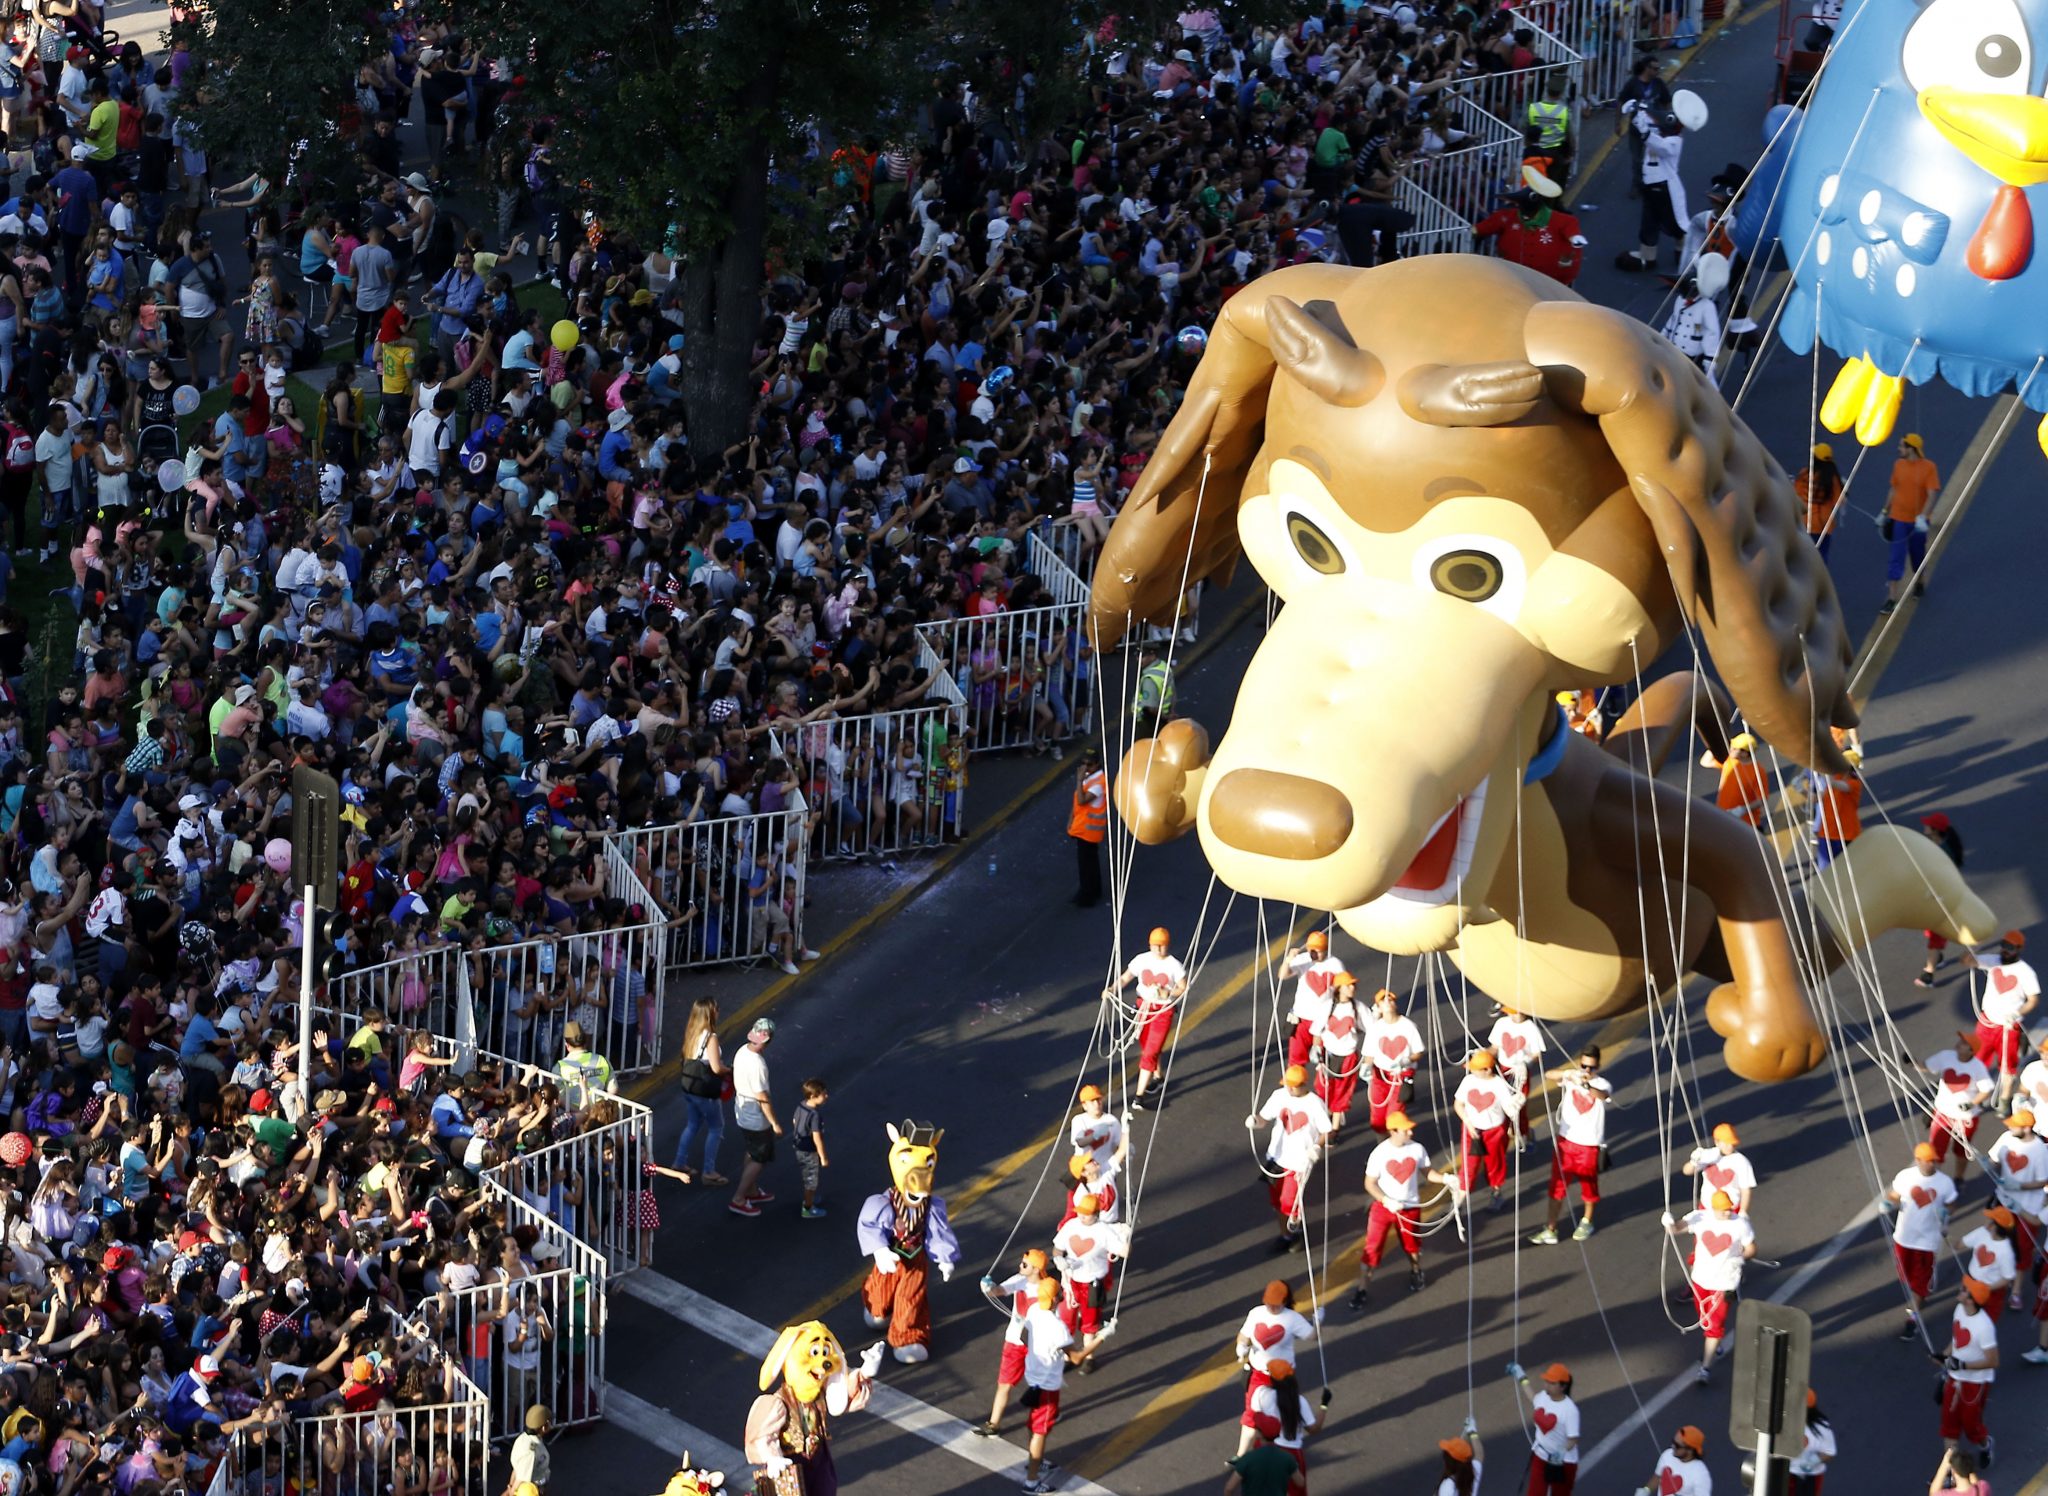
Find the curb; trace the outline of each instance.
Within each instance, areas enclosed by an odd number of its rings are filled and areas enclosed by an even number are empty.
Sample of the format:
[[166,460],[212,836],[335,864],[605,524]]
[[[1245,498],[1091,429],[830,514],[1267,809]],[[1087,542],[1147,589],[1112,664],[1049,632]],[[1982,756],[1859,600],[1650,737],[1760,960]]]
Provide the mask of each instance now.
[[[935,854],[918,875],[859,916],[820,948],[819,959],[797,976],[782,975],[732,1013],[722,1018],[720,1027],[744,1029],[780,1002],[805,977],[828,965],[860,935],[922,894],[990,835],[1073,771],[1073,764],[1064,762],[1052,765],[956,843]],[[1196,665],[1265,604],[1265,588],[1257,587],[1175,663],[1178,670]],[[681,1058],[670,1057],[620,1091],[627,1099],[646,1104],[678,1078]]]

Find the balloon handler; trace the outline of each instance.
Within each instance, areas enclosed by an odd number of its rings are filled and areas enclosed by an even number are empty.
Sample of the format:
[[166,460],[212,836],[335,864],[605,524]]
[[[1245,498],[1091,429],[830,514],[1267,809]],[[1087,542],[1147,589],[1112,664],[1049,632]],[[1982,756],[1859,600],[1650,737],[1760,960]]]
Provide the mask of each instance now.
[[[1476,256],[1430,255],[1364,268],[1302,263],[1260,277],[1225,304],[1183,401],[1103,545],[1091,601],[1093,642],[1103,658],[1134,622],[1170,619],[1185,580],[1229,576],[1242,553],[1285,604],[1248,665],[1220,742],[1183,717],[1130,747],[1112,791],[1120,815],[1148,846],[1197,829],[1206,860],[1233,891],[1325,910],[1364,946],[1394,955],[1447,954],[1475,987],[1542,1021],[1585,1021],[1617,1016],[1692,971],[1716,982],[1706,1009],[1733,1071],[1753,1081],[1782,1081],[1809,1071],[1826,1053],[1801,974],[1831,972],[1885,929],[1921,928],[1985,939],[1998,928],[1935,842],[1892,826],[1872,827],[1786,897],[1773,847],[1737,817],[1702,812],[1656,770],[1696,732],[1721,757],[1733,718],[1789,762],[1836,774],[1849,767],[1830,729],[1853,727],[1850,638],[1828,569],[1805,539],[1792,481],[1692,362],[1657,333],[1526,268]],[[1570,730],[1555,693],[1649,681],[1600,744]],[[1654,676],[1653,666],[1691,631],[1716,668]],[[1644,929],[1643,901],[1681,913],[1675,929]],[[1430,701],[1425,719],[1384,709],[1387,702]]]
[[942,1280],[948,1280],[959,1259],[958,1240],[949,1224],[944,1201],[931,1193],[941,1129],[908,1120],[887,1126],[892,1187],[865,1199],[856,1222],[859,1245],[873,1263],[862,1289],[865,1319],[870,1329],[887,1325],[887,1341],[897,1362],[916,1363],[928,1359],[930,1332],[928,1293],[929,1266],[935,1263]]
[[749,1409],[742,1453],[756,1468],[755,1490],[762,1496],[837,1496],[838,1482],[829,1446],[831,1418],[866,1407],[884,1349],[880,1341],[869,1347],[857,1368],[850,1368],[841,1345],[823,1323],[812,1321],[784,1328],[761,1366],[758,1385],[762,1394]]

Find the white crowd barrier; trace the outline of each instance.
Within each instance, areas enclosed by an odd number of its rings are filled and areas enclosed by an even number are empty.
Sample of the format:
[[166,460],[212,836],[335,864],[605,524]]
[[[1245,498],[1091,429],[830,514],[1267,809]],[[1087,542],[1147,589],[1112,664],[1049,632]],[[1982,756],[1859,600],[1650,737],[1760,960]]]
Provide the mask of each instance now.
[[911,708],[815,721],[776,734],[777,750],[797,771],[814,816],[807,838],[815,856],[825,861],[884,856],[941,845],[960,836],[964,826],[967,739],[965,706],[937,696]]
[[1407,179],[1396,182],[1395,204],[1413,215],[1414,223],[1397,236],[1398,253],[1402,259],[1437,253],[1471,253],[1474,245],[1470,221]]
[[1523,133],[1464,95],[1453,95],[1446,107],[1452,127],[1463,136],[1453,147],[1435,155],[1419,157],[1410,163],[1406,179],[1421,191],[1471,222],[1489,213],[1504,193],[1520,187],[1520,164],[1526,151]]
[[664,916],[665,967],[670,969],[750,962],[763,958],[786,925],[793,942],[802,945],[804,896],[808,873],[810,804],[800,792],[783,810],[633,829],[607,837],[607,858],[616,857],[632,869]]

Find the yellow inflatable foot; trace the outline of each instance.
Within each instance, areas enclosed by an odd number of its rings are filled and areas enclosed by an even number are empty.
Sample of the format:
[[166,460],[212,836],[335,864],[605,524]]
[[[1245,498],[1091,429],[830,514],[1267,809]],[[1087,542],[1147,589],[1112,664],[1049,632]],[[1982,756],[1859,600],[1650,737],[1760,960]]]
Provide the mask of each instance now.
[[1839,434],[1848,431],[1857,421],[1866,401],[1872,382],[1878,377],[1876,367],[1866,358],[1858,357],[1849,360],[1838,373],[1820,409],[1819,418],[1822,425],[1831,432]]
[[2048,454],[2048,416],[2044,416],[2042,421],[2037,428],[2037,442],[2042,447],[2044,454]]
[[1856,422],[1856,438],[1865,447],[1883,445],[1891,435],[1902,399],[1902,376],[1877,373],[1872,380]]

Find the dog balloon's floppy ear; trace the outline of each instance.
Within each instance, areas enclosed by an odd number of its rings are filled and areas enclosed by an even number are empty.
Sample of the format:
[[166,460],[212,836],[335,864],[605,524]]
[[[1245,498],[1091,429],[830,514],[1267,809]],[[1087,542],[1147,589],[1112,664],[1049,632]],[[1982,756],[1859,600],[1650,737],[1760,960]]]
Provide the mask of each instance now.
[[1747,723],[1781,752],[1802,765],[1841,773],[1849,768],[1828,731],[1859,720],[1846,690],[1852,649],[1832,581],[1816,550],[1805,539],[1793,490],[1785,473],[1687,358],[1641,323],[1605,308],[1577,301],[1545,301],[1530,308],[1524,330],[1529,359],[1543,368],[1551,394],[1564,407],[1594,416],[1657,536],[1679,604],[1699,632]]
[[1170,618],[1185,582],[1229,578],[1239,553],[1235,511],[1263,439],[1267,403],[1276,372],[1284,372],[1325,403],[1352,408],[1376,398],[1386,381],[1379,359],[1354,345],[1331,305],[1359,273],[1348,267],[1306,264],[1278,270],[1251,284],[1226,303],[1178,411],[1110,531],[1093,578],[1092,634],[1097,651],[1112,649],[1132,622]]

